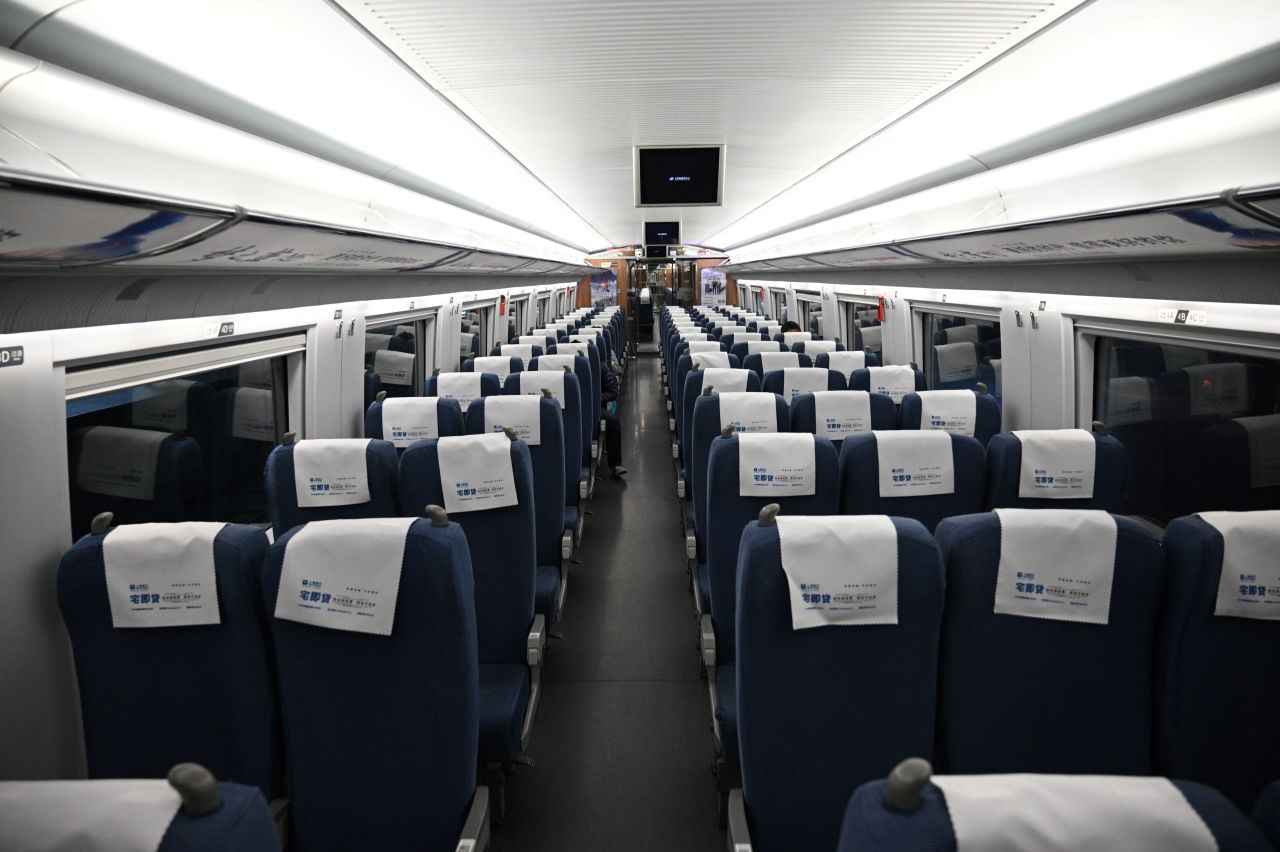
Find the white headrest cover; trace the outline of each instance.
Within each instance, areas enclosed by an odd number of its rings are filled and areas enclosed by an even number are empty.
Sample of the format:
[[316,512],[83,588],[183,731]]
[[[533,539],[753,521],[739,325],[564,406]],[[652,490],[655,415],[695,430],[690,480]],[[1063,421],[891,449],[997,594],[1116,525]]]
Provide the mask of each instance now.
[[898,546],[897,531],[889,517],[881,515],[851,516],[800,516],[778,515],[777,520],[782,567],[787,577],[790,594],[793,630],[835,625],[893,625],[898,623]]
[[536,371],[526,371],[519,374],[520,394],[541,396],[544,389],[549,390],[553,398],[557,400],[562,410],[566,407],[565,375],[563,371],[540,370]]
[[1000,551],[994,613],[1098,624],[1108,624],[1118,534],[1115,520],[1108,513],[1097,510],[1044,509],[995,509],[1001,528]]
[[691,364],[693,369],[705,369],[711,367],[730,368],[729,354],[718,350],[708,351],[695,352],[691,354]]
[[232,437],[257,441],[275,441],[276,435],[274,398],[272,390],[254,387],[241,387],[234,390],[231,431]]
[[478,398],[482,395],[482,373],[476,372],[449,372],[436,375],[436,396],[457,400],[463,413],[467,410],[472,400]]
[[940,431],[872,431],[877,445],[879,494],[882,498],[923,496],[954,493],[954,464],[951,435]]
[[187,400],[189,391],[196,381],[176,379],[155,383],[134,389],[134,401],[131,407],[131,424],[136,427],[174,432],[187,430]]
[[364,518],[315,521],[300,527],[286,542],[274,614],[276,618],[332,629],[390,636],[393,629],[407,534],[417,518]]
[[[526,367],[534,356],[533,351],[534,345],[530,344],[504,344],[499,347],[500,355],[508,357],[517,357],[521,359],[522,367]],[[536,344],[540,346],[543,344]]]
[[1280,510],[1246,512],[1200,512],[1199,517],[1221,534],[1224,542],[1222,563],[1214,614],[1218,616],[1271,620],[1280,619],[1280,562],[1275,557],[1280,551]]
[[1014,775],[935,776],[932,781],[943,793],[954,832],[957,852],[1093,852],[1100,849],[1109,852],[1216,852],[1219,848],[1215,838],[1181,792],[1164,778],[1109,776],[1020,774]]
[[828,353],[828,368],[840,372],[848,379],[854,370],[866,368],[866,352],[860,351],[833,351]]
[[127,525],[116,527],[105,536],[102,546],[108,599],[113,628],[165,627],[220,624],[214,555],[214,540],[225,525],[221,523],[188,522]]
[[402,386],[413,384],[414,361],[415,356],[411,353],[388,350],[378,350],[375,354],[373,369],[380,377],[384,384]]
[[576,357],[583,357],[572,354],[554,354],[550,355],[545,355],[537,359],[537,371],[553,371],[564,372],[566,367],[571,372],[576,372]]
[[702,370],[702,394],[709,390],[714,393],[745,392],[749,379],[749,371],[743,369],[729,368],[707,368]]
[[1093,497],[1096,461],[1096,442],[1092,434],[1082,429],[1054,429],[1050,430],[1016,430],[1012,433],[1020,440],[1022,454],[1018,497],[1023,498],[1056,499],[1085,499]]
[[735,432],[777,432],[777,422],[776,395],[754,392],[722,392],[718,394],[720,411],[720,428],[732,426]]
[[383,401],[381,410],[384,439],[391,441],[398,449],[407,447],[416,441],[439,436],[438,415],[439,397],[403,397],[399,398],[388,398]]
[[871,392],[887,394],[896,404],[900,404],[905,395],[915,391],[915,370],[908,366],[892,365],[890,366],[872,367],[868,368],[870,388]]
[[366,453],[370,443],[370,439],[314,439],[298,441],[293,453],[295,490],[297,502],[300,508],[310,508],[358,504],[370,501]]
[[823,390],[814,393],[816,433],[833,441],[840,441],[851,434],[872,431],[871,408],[870,393],[863,391],[831,391]]
[[511,454],[511,442],[503,433],[441,438],[437,443],[441,482],[446,511],[450,513],[478,511],[518,505]]
[[97,426],[84,429],[76,475],[76,484],[81,490],[118,497],[148,501],[154,499],[154,487],[159,454],[164,441],[171,436],[166,432],[110,426]]
[[939,391],[919,391],[918,395],[921,403],[920,430],[941,430],[954,434],[964,435],[972,437],[975,433],[977,397],[974,392],[967,390],[943,390]]
[[[758,434],[744,431],[739,437],[739,495],[746,497],[769,497],[774,498],[810,496],[816,493],[816,454],[814,436],[806,433],[780,433]],[[721,402],[723,412],[724,399],[722,395]]]
[[155,852],[182,804],[179,794],[165,779],[120,780],[0,781],[0,848],[25,852],[65,852],[78,849],[91,849],[95,852]]
[[498,376],[501,382],[505,383],[506,378],[511,374],[511,356],[505,355],[485,356],[476,357],[473,361],[473,372],[481,374],[490,373]]
[[977,356],[975,344],[968,342],[958,342],[935,346],[934,350],[938,365],[938,380],[944,382],[962,381],[973,379],[977,371]]
[[489,397],[483,402],[486,433],[501,432],[506,428],[512,428],[518,437],[531,447],[541,445],[541,398],[533,395],[503,395]]
[[978,326],[974,325],[961,325],[943,329],[947,344],[951,344],[961,342],[966,342],[977,343],[979,339],[978,330]]

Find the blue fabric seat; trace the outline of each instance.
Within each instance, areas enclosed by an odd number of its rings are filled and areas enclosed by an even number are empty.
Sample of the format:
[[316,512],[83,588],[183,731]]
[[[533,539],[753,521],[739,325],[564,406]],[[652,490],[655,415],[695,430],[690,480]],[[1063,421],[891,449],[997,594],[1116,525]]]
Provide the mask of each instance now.
[[[1096,624],[995,613],[993,607],[1001,544],[1001,522],[994,512],[945,519],[935,532],[947,571],[947,594],[941,646],[938,766],[953,774],[1025,772],[1147,775],[1152,773],[1154,651],[1164,577],[1159,542],[1137,522],[1118,516],[1115,563],[1108,624]],[[1072,736],[1045,736],[1052,731],[1071,731]],[[1042,510],[1049,525],[1055,510]]]
[[[564,525],[565,488],[566,484],[564,455],[565,451],[561,410],[557,400],[544,397],[537,401],[540,443],[528,447],[533,472],[537,572],[535,584],[535,612],[545,615],[550,624],[560,621],[563,587],[568,579],[562,575],[561,560],[562,538],[566,531]],[[489,400],[480,399],[471,404],[466,417],[466,431],[470,434],[485,434],[485,411]]]
[[[598,450],[601,427],[601,419],[600,415],[602,390],[602,369],[599,351],[594,343],[586,343],[586,357],[589,370],[590,401],[588,405],[593,415],[591,419],[591,439],[596,445]],[[574,345],[565,343],[563,350],[560,343],[552,347],[550,354],[561,354],[572,353],[576,354]]]
[[[591,387],[593,378],[587,357],[574,355],[572,374],[576,377],[580,396],[578,413],[580,418],[579,435],[580,444],[578,456],[580,460],[580,478],[590,483],[589,474],[592,464],[592,436],[598,427],[599,415],[599,407],[596,402],[600,384],[596,383],[595,394]],[[532,361],[528,369],[535,371],[546,368],[548,362],[543,359],[553,356],[543,356]]]
[[[683,395],[684,385],[689,373],[693,371],[692,357],[688,355],[681,355],[673,372],[672,385],[672,402],[673,418],[677,425],[676,433],[678,442],[682,437],[681,431],[683,426],[680,417],[675,415],[683,411]],[[740,362],[733,355],[726,355],[729,368],[735,369],[740,368]]]
[[1044,499],[1019,497],[1019,478],[1022,462],[1022,443],[1013,432],[1003,432],[992,436],[987,445],[987,463],[986,508],[1051,508],[1098,509],[1115,513],[1122,511],[1128,466],[1127,455],[1123,444],[1113,437],[1093,434],[1096,445],[1094,495],[1088,499]]
[[480,700],[479,708],[480,732],[479,754],[483,763],[487,756],[511,754],[512,744],[520,742],[522,725],[527,711],[531,689],[529,668],[523,664],[493,664],[480,666],[479,676]]
[[[692,490],[690,499],[694,506],[695,530],[698,562],[708,562],[707,539],[707,515],[709,502],[708,475],[708,465],[712,443],[721,435],[719,394],[697,396],[690,420],[688,463],[691,478]],[[789,432],[789,410],[787,405],[778,395],[770,395],[774,398],[776,418],[774,432]],[[701,370],[690,375],[686,389],[686,397],[690,394],[695,377],[701,377]]]
[[268,546],[266,533],[252,526],[227,525],[213,538],[213,554],[221,624],[115,629],[109,603],[103,543],[114,531],[84,536],[62,557],[57,576],[58,603],[72,643],[90,778],[161,778],[177,763],[197,761],[221,779],[257,786],[269,799],[283,795],[282,751],[279,710],[269,654],[264,611],[258,589],[258,574]]
[[[737,763],[737,741],[724,729],[736,716],[731,674],[728,690],[719,689],[721,670],[734,667],[735,630],[739,544],[744,530],[767,504],[780,504],[783,513],[798,515],[832,515],[838,512],[839,479],[837,453],[829,440],[814,436],[815,490],[814,495],[786,497],[741,496],[739,492],[739,438],[735,436],[715,438],[711,444],[707,466],[707,494],[715,495],[706,508],[706,560],[710,589],[710,611],[716,638],[716,718],[720,721],[723,753],[727,761]],[[784,431],[780,416],[779,431]]]
[[[1161,620],[1157,675],[1157,769],[1161,773],[1209,784],[1222,792],[1243,810],[1251,809],[1262,788],[1280,776],[1280,741],[1271,735],[1272,720],[1280,716],[1280,680],[1260,674],[1255,662],[1280,646],[1280,621],[1215,615],[1224,555],[1223,534],[1197,515],[1171,521],[1164,539],[1166,590]],[[1273,511],[1244,517],[1264,526],[1275,524]]]
[[[766,373],[760,353],[754,353],[746,356],[742,361],[744,368],[752,371],[761,376],[762,380]],[[796,356],[797,366],[800,368],[808,368],[813,366],[811,357],[800,353],[789,353]],[[783,352],[790,352],[790,350],[784,349]]]
[[[507,374],[519,372],[523,369],[523,362],[521,358],[514,356],[508,356]],[[462,362],[461,369],[462,372],[476,372],[475,367],[478,358],[468,358]],[[497,346],[497,353],[490,357],[502,357],[501,352],[501,348]],[[493,373],[499,377],[500,382],[504,381],[503,377],[497,373]]]
[[954,493],[900,497],[881,497],[879,491],[879,452],[874,434],[856,434],[843,439],[840,452],[841,512],[845,514],[888,514],[916,519],[932,532],[944,518],[982,511],[985,479],[985,456],[982,446],[975,439],[951,434],[954,471]]
[[364,503],[321,507],[299,507],[295,483],[294,453],[299,443],[278,445],[267,458],[266,483],[274,537],[278,538],[293,527],[309,521],[364,517],[391,517],[399,514],[396,496],[398,463],[396,449],[389,440],[368,440],[366,451],[366,468],[370,500]]
[[[943,791],[933,782],[927,784],[916,807],[908,812],[895,809],[885,801],[885,780],[866,782],[854,792],[845,810],[837,852],[898,852],[903,849],[913,852],[954,852],[957,847],[957,837]],[[1221,852],[1269,852],[1268,845],[1255,827],[1219,792],[1207,786],[1188,781],[1174,780],[1173,785],[1205,824]],[[1078,852],[1088,852],[1084,846]],[[993,802],[990,807],[1001,807]]]
[[[562,515],[562,528],[573,535],[575,546],[579,542],[582,531],[583,516],[580,510],[582,474],[579,454],[582,443],[583,420],[581,410],[582,403],[577,375],[565,373],[564,378],[564,398],[561,410],[561,428],[564,447],[564,493]],[[521,374],[511,374],[504,388],[504,394],[524,394],[528,387],[538,387],[533,384],[533,377],[525,377]]]
[[[480,397],[502,394],[504,382],[494,373],[481,373]],[[437,390],[438,374],[433,374],[427,378],[423,395],[429,397],[438,397]]]
[[[505,676],[489,674],[489,666],[527,666],[527,637],[535,615],[536,547],[533,471],[528,447],[519,439],[509,444],[518,505],[454,514],[451,518],[461,526],[467,541],[475,583],[475,608],[482,683],[511,683]],[[523,747],[519,734],[523,721],[523,711],[516,713],[532,696],[525,690],[523,703],[491,687],[479,712],[482,718],[480,763],[514,764]],[[451,439],[420,440],[401,457],[400,494],[404,506],[445,505],[440,469],[441,444]],[[497,695],[503,699],[495,705],[486,703]]]
[[[390,636],[323,627],[277,617],[271,619],[284,719],[291,789],[290,817],[293,848],[317,852],[359,849],[397,850],[454,849],[475,792],[480,710],[476,603],[479,575],[473,576],[466,537],[457,523],[437,525],[420,518],[403,532],[350,526],[341,531],[346,537],[404,535],[404,549],[392,630]],[[278,596],[295,594],[280,584],[288,546],[306,527],[295,528],[272,545],[263,572],[261,593],[268,612],[276,612]]]
[[[827,368],[830,369],[830,358],[829,353],[823,352],[814,356],[814,366]],[[864,352],[865,365],[868,367],[880,366],[880,360],[878,355],[873,352]],[[852,373],[846,377],[847,382],[852,380]],[[856,346],[853,351],[861,351]],[[845,351],[842,347],[836,351]]]
[[793,630],[790,586],[782,564],[777,524],[750,523],[742,537],[737,592],[737,718],[744,800],[754,849],[763,851],[834,848],[845,803],[857,785],[883,776],[907,755],[931,755],[934,745],[936,685],[939,633],[944,594],[943,571],[936,544],[919,522],[893,517],[897,537],[898,617],[897,625],[842,625]]
[[[681,468],[686,484],[686,500],[692,504],[693,496],[696,491],[692,468],[690,461],[692,418],[695,403],[703,391],[703,370],[692,370],[685,376],[683,389],[680,393],[680,406],[675,411],[675,416],[681,425],[678,431],[682,463]],[[748,372],[746,391],[757,391],[761,389],[759,375]]]
[[[459,403],[453,399],[434,397],[436,402],[437,425],[440,436],[456,436],[464,433],[464,420]],[[375,401],[367,410],[365,418],[365,433],[367,437],[382,440],[391,440],[384,434],[382,413],[383,401]]]
[[367,367],[364,376],[364,404],[365,410],[376,398],[378,393],[382,391],[382,381],[380,375],[368,368]]
[[[817,434],[817,422],[815,398],[812,393],[798,394],[790,403],[791,431]],[[898,411],[891,398],[883,394],[870,394],[871,426],[872,430],[895,430],[898,424]],[[838,449],[843,440],[834,440],[833,443]]]
[[[816,358],[822,354],[826,354],[828,346],[807,346],[805,341],[797,341],[791,345],[792,351],[803,354],[808,354],[811,358],[815,360],[815,366],[819,366],[816,362]],[[834,344],[835,351],[846,351],[845,345],[841,342],[837,340]],[[815,338],[808,343],[820,342],[820,339]]]
[[1280,781],[1269,783],[1262,791],[1252,811],[1252,819],[1270,843],[1276,848],[1280,848]]
[[[1252,511],[1270,509],[1280,506],[1280,485],[1253,484],[1250,434],[1238,418],[1223,421],[1207,428],[1202,435],[1197,456],[1200,471],[1201,501],[1197,506],[1202,510]],[[1280,420],[1280,416],[1271,415],[1265,420]],[[1265,443],[1266,438],[1254,438]]]
[[[986,447],[992,437],[1001,430],[1001,415],[999,407],[994,398],[989,394],[976,393],[974,433],[973,437]],[[917,430],[921,428],[922,400],[918,393],[909,393],[903,399],[900,408],[900,423],[902,429]]]

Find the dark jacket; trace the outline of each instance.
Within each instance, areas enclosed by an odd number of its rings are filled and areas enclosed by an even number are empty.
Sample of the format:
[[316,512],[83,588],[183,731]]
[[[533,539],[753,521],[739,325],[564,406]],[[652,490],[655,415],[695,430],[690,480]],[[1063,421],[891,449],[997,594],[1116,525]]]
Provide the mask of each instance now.
[[619,395],[619,382],[607,360],[602,359],[601,362],[602,371],[601,376],[601,396],[602,406],[617,399]]

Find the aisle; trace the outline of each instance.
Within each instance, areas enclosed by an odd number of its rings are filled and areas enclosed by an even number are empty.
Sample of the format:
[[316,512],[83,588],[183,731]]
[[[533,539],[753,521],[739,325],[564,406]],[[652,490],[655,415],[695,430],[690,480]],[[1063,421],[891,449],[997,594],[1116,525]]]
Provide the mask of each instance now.
[[725,842],[716,825],[717,798],[710,766],[710,733],[705,682],[698,678],[692,600],[688,592],[659,364],[656,355],[640,355],[626,375],[620,413],[624,439],[624,465],[630,472],[624,483],[605,476],[598,482],[579,558],[583,564],[573,566],[561,631],[566,639],[553,642],[542,701],[530,748],[538,766],[520,769],[509,783],[507,824],[495,830],[493,848],[502,852],[593,850],[718,852]]

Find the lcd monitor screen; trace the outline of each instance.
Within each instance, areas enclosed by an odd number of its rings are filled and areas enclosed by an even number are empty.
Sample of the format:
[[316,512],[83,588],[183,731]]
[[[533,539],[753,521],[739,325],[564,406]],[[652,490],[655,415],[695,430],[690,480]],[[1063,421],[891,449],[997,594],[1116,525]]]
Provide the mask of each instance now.
[[674,245],[679,243],[680,222],[645,222],[644,245]]
[[637,205],[642,206],[684,206],[720,204],[721,146],[676,148],[636,148]]

